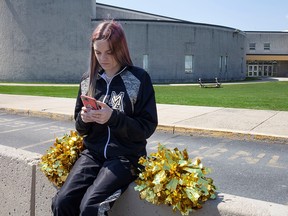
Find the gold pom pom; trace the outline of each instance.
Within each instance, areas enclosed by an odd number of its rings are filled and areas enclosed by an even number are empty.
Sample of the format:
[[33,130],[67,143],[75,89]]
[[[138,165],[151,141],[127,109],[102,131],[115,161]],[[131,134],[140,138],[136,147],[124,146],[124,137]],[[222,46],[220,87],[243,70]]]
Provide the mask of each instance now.
[[53,184],[57,187],[61,187],[64,183],[71,169],[78,158],[80,153],[83,151],[84,147],[83,142],[83,137],[79,136],[77,132],[71,130],[70,134],[66,134],[61,138],[56,138],[53,146],[48,149],[46,154],[42,156],[39,165],[40,169]]
[[210,198],[215,200],[216,196],[215,194],[216,189],[212,179],[204,176],[212,171],[211,170],[203,166],[199,158],[194,161],[190,160],[186,149],[182,152],[176,148],[173,150],[168,149],[162,145],[158,145],[158,152],[150,154],[150,156],[140,158],[139,163],[144,166],[144,170],[139,174],[139,178],[135,181],[137,185],[135,188],[136,191],[140,191],[140,198],[157,205],[162,204],[166,204],[173,207],[173,211],[179,210],[182,215],[188,215],[192,210],[201,208],[203,203]]

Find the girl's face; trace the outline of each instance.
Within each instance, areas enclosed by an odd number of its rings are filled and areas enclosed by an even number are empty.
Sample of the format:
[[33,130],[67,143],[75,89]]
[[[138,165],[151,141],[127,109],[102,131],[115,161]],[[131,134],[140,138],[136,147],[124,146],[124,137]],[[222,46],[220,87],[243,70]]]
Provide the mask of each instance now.
[[110,48],[109,44],[107,40],[96,40],[93,44],[94,51],[97,59],[100,65],[105,71],[108,75],[113,75],[117,73],[120,70],[121,66],[116,60]]

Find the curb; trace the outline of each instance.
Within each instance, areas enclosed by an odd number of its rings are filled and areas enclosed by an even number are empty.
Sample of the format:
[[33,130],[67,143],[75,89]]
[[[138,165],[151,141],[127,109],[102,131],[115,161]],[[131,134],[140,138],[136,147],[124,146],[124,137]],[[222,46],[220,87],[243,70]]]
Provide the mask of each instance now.
[[193,128],[177,126],[163,125],[158,125],[157,130],[169,131],[173,133],[173,134],[177,132],[178,133],[188,134],[201,136],[220,137],[224,137],[232,139],[243,140],[257,140],[273,142],[279,142],[284,144],[288,144],[288,137],[283,137],[264,134],[250,133],[241,132],[233,131],[208,129],[198,128]]
[[73,121],[74,120],[73,115],[64,114],[58,113],[49,112],[45,111],[25,110],[21,109],[5,108],[0,108],[0,111],[8,112],[8,113],[20,115],[26,115],[34,117],[39,117],[48,118],[56,120],[71,121]]
[[[162,125],[158,125],[156,130],[169,132],[186,134],[202,136],[219,137],[224,137],[232,139],[243,140],[257,140],[273,142],[279,142],[284,144],[288,144],[288,137],[283,137],[264,134],[250,133],[241,132],[235,131],[230,131],[210,129],[198,128],[194,128],[184,127],[172,125]],[[9,108],[0,108],[0,111],[9,112],[7,113],[22,115],[26,115],[34,117],[50,118],[50,119],[66,121],[74,121],[73,115],[49,112],[43,110],[43,111],[28,110]]]

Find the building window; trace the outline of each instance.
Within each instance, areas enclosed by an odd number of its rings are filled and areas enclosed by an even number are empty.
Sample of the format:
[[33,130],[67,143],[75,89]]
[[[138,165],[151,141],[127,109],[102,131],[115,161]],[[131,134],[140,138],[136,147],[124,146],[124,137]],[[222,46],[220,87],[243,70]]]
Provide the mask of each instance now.
[[225,72],[227,72],[228,68],[228,56],[225,56],[224,62]]
[[148,72],[149,68],[148,60],[148,56],[149,55],[145,54],[143,56],[143,69]]
[[219,59],[219,71],[222,72],[223,68],[223,56],[220,56]]
[[193,55],[185,55],[185,73],[192,73],[193,65]]
[[256,50],[256,43],[249,43],[249,50]]
[[270,43],[264,43],[264,50],[270,50]]
[[244,58],[242,56],[241,61],[241,73],[244,73],[243,67],[244,65]]

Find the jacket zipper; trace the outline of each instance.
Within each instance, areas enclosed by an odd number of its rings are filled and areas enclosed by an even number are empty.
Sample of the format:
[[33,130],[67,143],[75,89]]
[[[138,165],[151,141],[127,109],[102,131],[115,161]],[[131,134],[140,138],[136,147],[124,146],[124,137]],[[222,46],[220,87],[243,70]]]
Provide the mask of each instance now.
[[[109,83],[106,80],[107,79],[103,79],[106,81],[107,86],[106,88],[106,92],[105,96],[103,100],[103,103],[105,103],[106,99],[107,98],[110,86],[110,84],[114,78],[116,76],[125,70],[128,67],[124,67],[122,70],[113,76]],[[107,158],[107,149],[110,139],[111,134],[110,129],[109,125],[108,127],[107,125],[108,135],[107,141],[104,148],[104,156],[106,160]]]
[[[107,125],[108,135],[107,141],[104,148],[104,156],[106,160],[107,158],[107,149],[110,139],[110,127],[108,126]],[[111,81],[109,83],[105,80],[107,85],[105,97],[104,97],[103,101],[105,104],[106,99],[108,95],[110,84],[112,81],[114,77],[112,77]]]

